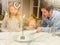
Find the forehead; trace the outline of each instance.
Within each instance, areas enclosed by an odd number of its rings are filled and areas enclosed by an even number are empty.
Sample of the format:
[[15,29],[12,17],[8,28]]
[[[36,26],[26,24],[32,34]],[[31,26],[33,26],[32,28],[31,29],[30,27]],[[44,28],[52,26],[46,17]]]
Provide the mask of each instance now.
[[14,8],[14,6],[9,6],[9,8]]
[[42,8],[41,11],[48,11],[44,8]]
[[31,22],[36,22],[34,19],[32,20],[29,21]]
[[19,9],[17,9],[13,6],[10,6],[9,9],[13,10],[11,9],[17,10]]

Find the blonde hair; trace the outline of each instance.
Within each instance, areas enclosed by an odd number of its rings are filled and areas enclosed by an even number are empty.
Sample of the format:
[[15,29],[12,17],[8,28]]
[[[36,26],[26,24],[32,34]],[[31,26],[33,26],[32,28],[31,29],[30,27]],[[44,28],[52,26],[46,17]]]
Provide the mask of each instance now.
[[[11,16],[10,11],[9,11],[11,6],[15,7],[14,6],[14,3],[12,1],[10,4],[9,2],[8,9],[7,21],[10,20],[11,20]],[[18,10],[17,14],[15,16],[18,21],[18,22],[20,26],[20,16],[19,11],[20,13],[20,8],[16,9]]]
[[30,16],[27,21],[27,23],[28,25],[31,20],[35,20],[36,22],[36,19],[34,17]]

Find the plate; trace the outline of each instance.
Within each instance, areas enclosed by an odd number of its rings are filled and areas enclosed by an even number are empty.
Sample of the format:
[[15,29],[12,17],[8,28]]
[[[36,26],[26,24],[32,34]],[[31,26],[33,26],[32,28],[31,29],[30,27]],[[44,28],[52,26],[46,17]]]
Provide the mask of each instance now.
[[14,40],[18,42],[31,42],[33,39],[32,35],[28,34],[21,35],[20,33],[20,35],[16,35],[14,36]]

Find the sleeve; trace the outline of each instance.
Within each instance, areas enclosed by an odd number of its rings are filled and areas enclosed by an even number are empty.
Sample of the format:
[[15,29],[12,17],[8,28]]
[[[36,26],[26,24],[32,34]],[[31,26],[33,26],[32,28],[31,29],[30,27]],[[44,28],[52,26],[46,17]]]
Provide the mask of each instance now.
[[56,31],[60,30],[60,20],[56,23],[55,28]]
[[58,16],[56,16],[53,27],[56,27],[54,28],[56,31],[60,30],[60,12]]
[[42,27],[42,31],[47,32],[51,29],[51,31],[55,31],[53,30],[58,31],[60,30],[60,15],[58,18],[56,15],[56,18],[54,20],[53,26],[49,27]]
[[42,32],[49,32],[50,28],[48,27],[42,27]]

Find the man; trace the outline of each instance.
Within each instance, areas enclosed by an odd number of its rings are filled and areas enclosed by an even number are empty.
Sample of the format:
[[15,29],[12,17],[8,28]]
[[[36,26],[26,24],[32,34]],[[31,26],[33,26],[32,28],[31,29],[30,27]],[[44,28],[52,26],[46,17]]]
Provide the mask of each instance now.
[[47,3],[45,3],[41,6],[42,16],[42,27],[38,27],[37,29],[38,33],[40,31],[48,32],[50,29],[55,30],[59,30],[60,28],[60,12],[55,10],[54,10],[52,5]]

